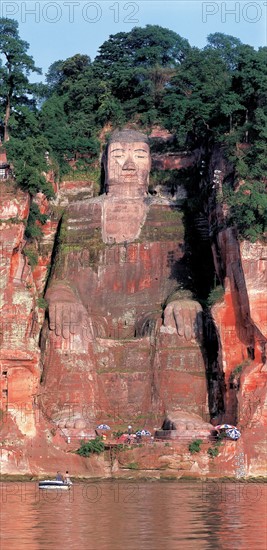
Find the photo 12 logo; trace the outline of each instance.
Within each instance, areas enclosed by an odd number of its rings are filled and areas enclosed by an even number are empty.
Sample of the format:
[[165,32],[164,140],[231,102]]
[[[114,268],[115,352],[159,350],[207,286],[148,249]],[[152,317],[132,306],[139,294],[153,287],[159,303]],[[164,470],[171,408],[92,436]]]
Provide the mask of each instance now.
[[78,1],[52,1],[48,2],[44,1],[14,1],[0,0],[0,17],[7,18],[17,17],[21,23],[37,23],[44,22],[54,24],[63,21],[73,23],[83,21],[90,24],[99,22],[103,16],[109,16],[114,23],[126,23],[134,24],[139,23],[137,16],[139,12],[139,5],[135,2],[110,2],[102,1],[98,2]]
[[262,2],[202,2],[202,23],[209,23],[211,17],[215,17],[222,23],[226,23],[233,22],[237,23],[244,22],[254,24],[258,22],[266,16],[266,11],[267,1]]

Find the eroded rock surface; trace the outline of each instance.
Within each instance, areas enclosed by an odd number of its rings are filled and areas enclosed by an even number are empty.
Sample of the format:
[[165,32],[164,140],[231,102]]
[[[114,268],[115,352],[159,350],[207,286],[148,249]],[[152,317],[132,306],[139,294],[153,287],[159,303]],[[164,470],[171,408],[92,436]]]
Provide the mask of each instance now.
[[31,437],[36,434],[36,425],[34,413],[34,399],[37,395],[40,379],[40,351],[38,345],[39,334],[42,318],[39,314],[37,304],[37,295],[35,291],[32,273],[26,257],[23,253],[25,222],[29,212],[29,198],[27,194],[6,186],[4,182],[0,182],[1,199],[0,210],[0,217],[2,221],[0,225],[0,332],[1,411],[8,410],[21,434]]

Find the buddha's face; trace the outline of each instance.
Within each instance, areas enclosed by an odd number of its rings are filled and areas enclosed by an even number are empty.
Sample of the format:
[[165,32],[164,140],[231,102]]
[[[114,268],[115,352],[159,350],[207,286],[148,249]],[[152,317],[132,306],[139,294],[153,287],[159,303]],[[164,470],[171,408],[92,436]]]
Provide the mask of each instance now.
[[134,142],[120,142],[114,141],[108,146],[107,169],[107,176],[106,181],[108,194],[112,196],[125,197],[138,197],[143,196],[147,193],[149,174],[151,166],[151,162],[149,146],[147,143],[140,141]]

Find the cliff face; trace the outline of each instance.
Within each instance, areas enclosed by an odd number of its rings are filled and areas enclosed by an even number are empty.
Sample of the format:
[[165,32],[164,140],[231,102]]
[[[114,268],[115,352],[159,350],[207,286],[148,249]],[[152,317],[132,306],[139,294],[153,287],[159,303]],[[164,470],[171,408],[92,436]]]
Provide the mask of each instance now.
[[[223,299],[212,307],[212,315],[219,339],[221,361],[225,384],[225,413],[224,417],[228,422],[238,423],[242,431],[247,460],[248,471],[252,475],[257,472],[266,473],[266,464],[267,452],[265,435],[266,431],[267,385],[267,356],[266,352],[267,334],[267,245],[261,242],[252,243],[247,241],[239,242],[233,229],[229,228],[218,232],[212,247],[217,274],[221,278],[225,291]],[[217,193],[221,189],[221,182],[227,171],[227,165],[215,156],[212,163],[213,179]],[[225,212],[218,204],[214,210],[210,209],[211,219],[215,217],[219,224],[224,218]]]
[[[50,216],[43,228],[43,237],[38,246],[27,244],[24,235],[29,209],[29,196],[25,193],[0,181],[1,200],[0,205],[0,353],[2,430],[4,445],[4,472],[23,472],[48,470],[42,457],[48,452],[55,462],[64,456],[66,444],[61,431],[74,437],[91,432],[97,422],[112,418],[116,425],[130,421],[143,422],[150,428],[168,412],[183,411],[187,414],[197,414],[208,420],[208,401],[214,408],[214,419],[239,424],[242,431],[242,448],[246,456],[246,474],[257,475],[264,474],[264,432],[267,423],[266,390],[267,385],[266,352],[267,321],[266,274],[267,247],[259,243],[239,243],[233,230],[229,229],[218,232],[212,246],[215,268],[225,290],[224,297],[210,309],[213,337],[216,341],[212,370],[209,374],[209,338],[205,337],[205,316],[201,306],[186,289],[191,276],[190,257],[183,211],[178,200],[156,196],[141,207],[118,201],[107,206],[102,197],[92,198],[92,184],[82,182],[63,184],[52,207],[40,193],[36,199],[42,212]],[[227,461],[229,473],[235,473],[233,444],[228,444],[222,454],[217,472],[202,456],[203,466],[195,467],[195,475],[212,472],[219,476]],[[156,159],[160,169],[174,169],[186,167],[189,159],[168,160]],[[225,214],[217,207],[209,210],[210,220],[221,220]],[[77,456],[70,466],[76,471],[85,472],[86,467]],[[26,435],[25,451],[14,450],[14,441],[19,448]],[[133,238],[124,239],[122,231],[125,225]],[[33,248],[37,259],[34,266],[29,265]],[[48,309],[40,307],[44,290]],[[212,170],[224,168],[213,162]],[[217,406],[217,393],[224,406]],[[150,455],[149,460],[156,464],[158,459]],[[190,162],[195,163],[199,157],[195,154]],[[177,465],[184,459],[181,451]],[[31,453],[34,446],[39,450]]]
[[[36,432],[33,410],[33,396],[37,394],[40,380],[40,353],[38,345],[39,334],[42,321],[40,317],[36,301],[37,296],[31,269],[26,258],[23,254],[25,225],[29,212],[29,196],[21,191],[10,188],[1,183],[0,227],[1,275],[0,298],[1,332],[0,356],[1,372],[1,395],[2,403],[1,408],[4,412],[7,407],[12,418],[20,431],[24,434],[32,437]],[[28,408],[27,422],[20,422],[21,418],[17,413],[18,409],[25,406]]]
[[224,280],[225,288],[225,293],[223,301],[213,307],[212,312],[215,324],[220,338],[223,370],[225,375],[226,392],[225,397],[225,416],[231,422],[238,422],[243,434],[247,453],[251,460],[250,472],[261,471],[266,471],[266,442],[265,438],[266,426],[267,387],[266,340],[267,334],[266,330],[267,308],[266,298],[267,280],[266,275],[267,247],[259,243],[244,242],[239,245],[233,233],[230,229],[221,233],[218,237],[221,255],[225,262],[226,275]]

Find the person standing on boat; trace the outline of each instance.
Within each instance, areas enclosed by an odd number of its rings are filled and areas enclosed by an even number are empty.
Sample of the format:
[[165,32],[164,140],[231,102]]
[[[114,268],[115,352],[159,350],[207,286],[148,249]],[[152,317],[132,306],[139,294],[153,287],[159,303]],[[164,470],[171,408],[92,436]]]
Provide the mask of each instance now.
[[58,481],[62,481],[63,483],[64,480],[62,474],[58,471],[57,470],[56,480]]

